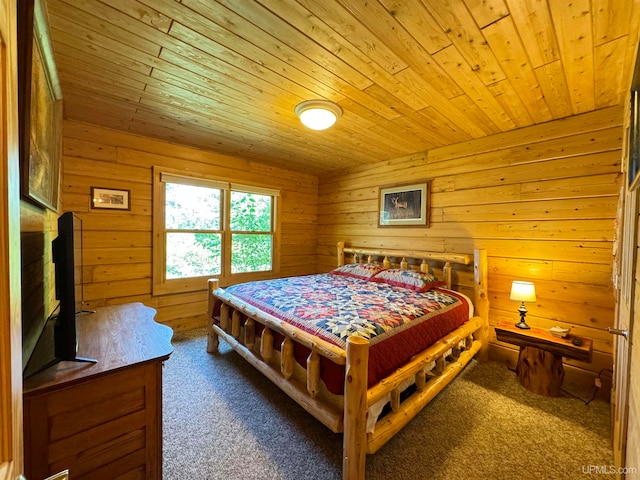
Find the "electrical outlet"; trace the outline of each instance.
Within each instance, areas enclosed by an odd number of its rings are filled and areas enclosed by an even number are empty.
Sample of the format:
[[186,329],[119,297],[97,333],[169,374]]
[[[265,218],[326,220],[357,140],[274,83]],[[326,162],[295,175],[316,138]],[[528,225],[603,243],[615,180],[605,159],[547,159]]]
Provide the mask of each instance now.
[[596,377],[595,380],[595,385],[597,388],[601,388],[602,387],[602,383],[600,378],[598,377]]

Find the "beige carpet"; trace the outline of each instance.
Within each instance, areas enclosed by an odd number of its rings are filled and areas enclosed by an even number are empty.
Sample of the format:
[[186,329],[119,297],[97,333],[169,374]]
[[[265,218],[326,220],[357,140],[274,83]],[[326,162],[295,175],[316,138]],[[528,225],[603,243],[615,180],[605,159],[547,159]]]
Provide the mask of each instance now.
[[[598,399],[587,405],[570,395],[554,398],[538,396],[522,388],[514,374],[501,364],[493,362],[480,363],[472,361],[457,379],[442,392],[408,425],[375,455],[367,457],[367,479],[434,479],[573,479],[612,478],[594,474],[595,468],[612,465],[609,403]],[[221,356],[206,354],[206,337],[203,330],[174,337],[175,351],[164,367],[164,479],[225,480],[303,479],[336,480],[341,478],[341,435],[333,434],[262,376],[221,341]],[[572,392],[588,399],[592,392]]]

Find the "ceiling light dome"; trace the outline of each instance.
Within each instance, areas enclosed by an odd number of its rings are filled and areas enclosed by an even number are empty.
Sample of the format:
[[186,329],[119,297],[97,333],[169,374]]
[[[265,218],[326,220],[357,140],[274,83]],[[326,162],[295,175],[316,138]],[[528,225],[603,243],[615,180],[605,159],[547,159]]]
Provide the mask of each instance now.
[[316,130],[323,130],[331,127],[342,114],[342,110],[340,106],[332,102],[324,100],[308,100],[302,102],[295,107],[295,112],[303,124],[309,128]]

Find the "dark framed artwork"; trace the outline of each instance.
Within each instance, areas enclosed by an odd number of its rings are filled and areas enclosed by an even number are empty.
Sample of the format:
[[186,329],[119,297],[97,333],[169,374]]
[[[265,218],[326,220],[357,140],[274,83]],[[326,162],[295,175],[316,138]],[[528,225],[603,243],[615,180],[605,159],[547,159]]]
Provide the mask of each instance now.
[[37,205],[57,212],[58,205],[62,143],[62,96],[56,69],[47,21],[47,14],[42,0],[34,0],[21,3],[18,13],[19,30],[19,101],[21,194],[23,198]]
[[423,181],[418,183],[392,185],[379,188],[379,226],[383,227],[392,226],[429,227],[429,182]]

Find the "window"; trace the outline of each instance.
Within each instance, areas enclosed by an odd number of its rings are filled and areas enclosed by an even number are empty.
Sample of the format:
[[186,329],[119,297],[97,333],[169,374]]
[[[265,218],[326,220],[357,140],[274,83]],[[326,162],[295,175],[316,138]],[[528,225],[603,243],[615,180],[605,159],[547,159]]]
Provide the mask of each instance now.
[[279,192],[271,189],[180,175],[164,171],[155,171],[154,176],[154,294],[205,289],[206,278],[215,277],[220,278],[222,284],[240,281],[262,278],[276,270],[276,205]]
[[273,237],[273,196],[232,190],[231,194],[230,211],[231,251],[231,273],[270,271],[272,267]]
[[197,277],[211,275],[220,275],[222,271],[222,233],[221,210],[223,193],[221,189],[175,183],[165,182],[165,273],[166,279]]

